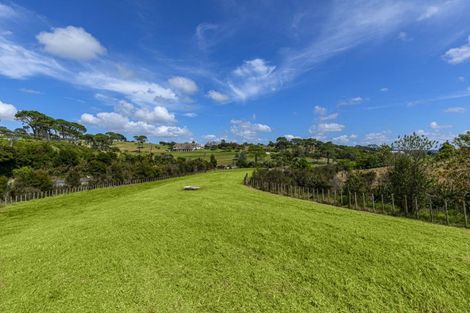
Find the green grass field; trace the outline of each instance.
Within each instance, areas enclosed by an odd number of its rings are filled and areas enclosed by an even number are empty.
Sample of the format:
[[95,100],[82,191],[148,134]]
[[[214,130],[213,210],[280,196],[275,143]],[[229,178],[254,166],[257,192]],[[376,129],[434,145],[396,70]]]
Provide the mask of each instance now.
[[[193,159],[200,158],[209,161],[211,153],[212,155],[213,153],[217,160],[219,165],[231,165],[236,154],[237,153],[233,151],[211,150],[207,150],[205,149],[188,152],[180,152],[168,151],[167,147],[155,144],[146,143],[142,149],[141,148],[141,153],[153,153],[157,154],[166,153],[171,153],[175,157],[183,157],[187,159]],[[118,148],[122,151],[130,153],[139,153],[138,151],[137,144],[133,142],[116,142],[113,146]]]
[[[470,312],[470,234],[468,230],[424,223],[417,221],[348,210],[270,194],[251,189],[241,184],[245,171],[216,172],[152,183],[91,191],[18,204],[0,209],[0,312]],[[180,190],[186,184],[200,185],[202,190],[190,192]]]

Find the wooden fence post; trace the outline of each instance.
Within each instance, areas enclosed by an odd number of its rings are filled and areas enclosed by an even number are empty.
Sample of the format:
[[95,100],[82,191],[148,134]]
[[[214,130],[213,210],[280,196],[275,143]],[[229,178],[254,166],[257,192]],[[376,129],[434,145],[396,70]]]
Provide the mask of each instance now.
[[418,205],[418,200],[416,196],[415,195],[414,201],[415,199],[415,209],[416,219],[419,219],[419,212],[418,214],[419,210]]
[[358,207],[357,194],[358,193],[354,192],[354,196],[355,208],[357,211]]
[[432,205],[432,201],[430,197],[429,198],[429,205],[430,203],[429,207],[430,213],[430,219],[432,223],[433,221],[433,214]]
[[385,214],[385,210],[384,199],[383,192],[381,195],[382,212],[384,214]]
[[405,216],[408,216],[408,207],[407,196],[406,194],[404,200],[405,212]]
[[349,194],[348,200],[349,198],[348,206],[349,208],[353,207],[351,205],[351,192],[350,191],[348,192]]
[[467,213],[466,206],[465,197],[463,200],[463,204],[464,218],[464,222],[465,228],[468,228],[468,224]]
[[391,194],[392,206],[392,211],[394,214],[395,210],[394,195],[395,194]]
[[372,199],[372,209],[374,213],[375,211],[375,198],[373,193],[371,197]]
[[448,206],[447,199],[445,199],[444,202],[445,206],[445,210],[446,224],[449,225],[449,221],[448,210]]

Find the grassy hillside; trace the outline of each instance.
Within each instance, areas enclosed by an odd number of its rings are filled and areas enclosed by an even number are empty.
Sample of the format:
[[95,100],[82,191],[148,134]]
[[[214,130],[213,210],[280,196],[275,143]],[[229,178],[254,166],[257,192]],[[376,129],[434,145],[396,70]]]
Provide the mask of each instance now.
[[[360,312],[467,312],[470,305],[470,233],[466,230],[336,208],[256,191],[241,185],[245,171],[231,171],[205,174],[166,181],[69,195],[23,203],[1,209],[0,218],[0,312]],[[202,189],[194,192],[181,191],[181,187],[187,184],[201,185]]]
[[[188,152],[180,152],[168,151],[168,147],[150,143],[146,143],[142,149],[140,153],[149,153],[151,152],[156,154],[165,153],[171,153],[175,157],[183,157],[187,159],[193,159],[200,158],[209,161],[211,154],[214,154],[219,164],[224,165],[228,165],[232,164],[235,157],[236,153],[235,151],[209,150],[204,149]],[[133,142],[117,142],[112,146],[119,148],[121,151],[131,153],[139,153],[138,151],[137,144]]]

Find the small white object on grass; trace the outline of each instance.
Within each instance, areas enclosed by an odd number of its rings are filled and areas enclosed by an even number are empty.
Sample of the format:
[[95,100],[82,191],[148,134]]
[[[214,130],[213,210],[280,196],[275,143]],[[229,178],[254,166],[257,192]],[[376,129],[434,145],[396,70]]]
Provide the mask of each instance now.
[[184,186],[183,189],[186,190],[198,190],[201,188],[198,186],[191,186],[187,185],[189,186]]

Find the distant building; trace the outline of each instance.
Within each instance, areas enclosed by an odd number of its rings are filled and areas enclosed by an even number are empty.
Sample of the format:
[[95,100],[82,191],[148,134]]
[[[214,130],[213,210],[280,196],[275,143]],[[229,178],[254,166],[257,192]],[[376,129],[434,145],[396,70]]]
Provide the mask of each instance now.
[[175,144],[172,149],[172,151],[179,152],[189,152],[202,149],[203,148],[201,145],[194,143],[185,143],[181,144]]

